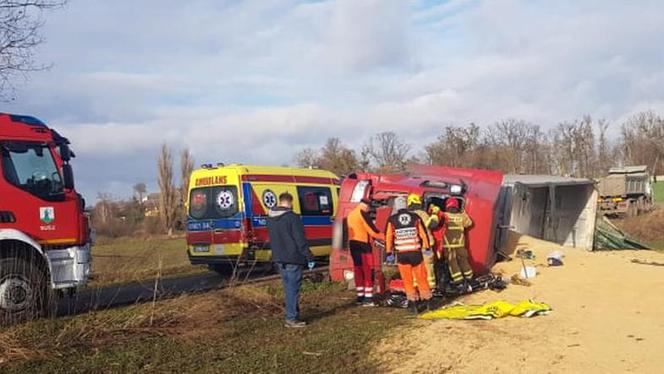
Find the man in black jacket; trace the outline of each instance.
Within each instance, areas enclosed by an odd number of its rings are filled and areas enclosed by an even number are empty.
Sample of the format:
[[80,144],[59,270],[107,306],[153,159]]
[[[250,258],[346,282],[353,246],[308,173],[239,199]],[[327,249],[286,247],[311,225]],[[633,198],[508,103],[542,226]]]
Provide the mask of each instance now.
[[285,327],[304,327],[307,323],[299,320],[299,294],[302,281],[303,268],[306,264],[311,270],[315,263],[306,239],[303,225],[299,216],[292,211],[293,196],[286,191],[280,195],[278,205],[270,210],[268,216],[268,232],[273,261],[276,265],[281,275],[285,294],[286,314]]

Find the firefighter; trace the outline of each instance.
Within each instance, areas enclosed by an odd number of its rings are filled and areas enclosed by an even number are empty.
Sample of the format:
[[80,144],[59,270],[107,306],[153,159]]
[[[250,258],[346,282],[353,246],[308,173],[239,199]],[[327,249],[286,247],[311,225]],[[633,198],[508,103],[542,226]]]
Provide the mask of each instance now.
[[451,197],[446,200],[444,213],[445,219],[444,246],[453,286],[460,287],[464,282],[469,282],[473,277],[473,272],[468,261],[469,257],[465,242],[465,230],[473,224],[471,219],[461,207],[458,198]]
[[444,213],[438,205],[434,204],[430,204],[427,213],[431,216],[436,216],[436,222],[435,226],[430,228],[431,233],[433,238],[432,247],[438,258],[442,258],[443,252],[443,246],[444,222]]
[[350,212],[347,219],[349,246],[354,266],[354,280],[356,285],[357,297],[357,303],[366,306],[374,306],[373,297],[373,284],[372,269],[373,259],[371,242],[371,238],[384,240],[384,235],[376,228],[369,215],[370,200],[366,199],[362,199],[360,203]]
[[442,290],[449,281],[449,270],[444,252],[444,237],[445,227],[444,223],[445,219],[444,213],[438,205],[434,204],[430,204],[427,211],[430,216],[437,216],[437,226],[430,229],[434,240],[432,247],[434,254],[435,261],[434,262],[434,273],[436,281],[437,289]]
[[[408,309],[415,315],[418,311],[417,301],[421,300],[426,302],[427,309],[431,309],[429,302],[432,296],[427,279],[427,271],[423,256],[423,249],[429,249],[429,239],[424,224],[419,216],[403,207],[389,218],[386,230],[386,261],[391,264],[396,261],[402,279],[408,302]],[[418,282],[416,290],[414,281]]]
[[439,219],[437,215],[430,215],[425,211],[423,209],[422,201],[419,195],[412,193],[409,194],[407,199],[408,209],[418,215],[424,224],[430,247],[425,248],[423,255],[427,270],[427,281],[430,288],[434,288],[436,284],[436,279],[434,269],[435,255],[432,249],[434,242],[434,238],[431,230],[439,225]]

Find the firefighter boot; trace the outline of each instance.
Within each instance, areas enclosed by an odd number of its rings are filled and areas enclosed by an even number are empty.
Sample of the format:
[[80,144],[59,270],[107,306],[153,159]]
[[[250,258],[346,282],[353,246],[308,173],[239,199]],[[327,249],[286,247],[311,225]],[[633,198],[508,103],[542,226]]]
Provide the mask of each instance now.
[[419,313],[417,305],[417,302],[413,301],[409,301],[408,304],[408,310],[411,314],[416,315]]

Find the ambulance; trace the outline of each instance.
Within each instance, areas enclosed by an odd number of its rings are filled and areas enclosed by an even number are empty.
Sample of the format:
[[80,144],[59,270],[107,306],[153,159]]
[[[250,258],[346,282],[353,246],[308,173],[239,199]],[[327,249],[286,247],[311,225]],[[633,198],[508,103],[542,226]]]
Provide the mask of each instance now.
[[335,174],[325,170],[283,167],[228,165],[219,164],[215,166],[207,164],[192,172],[186,204],[188,213],[186,238],[190,262],[194,265],[207,265],[214,271],[225,272],[237,265],[271,261],[271,253],[267,227],[267,216],[269,209],[277,205],[280,193],[288,192],[294,197],[293,210],[301,216],[311,251],[317,257],[328,257],[331,251],[333,225],[337,209],[340,180]]

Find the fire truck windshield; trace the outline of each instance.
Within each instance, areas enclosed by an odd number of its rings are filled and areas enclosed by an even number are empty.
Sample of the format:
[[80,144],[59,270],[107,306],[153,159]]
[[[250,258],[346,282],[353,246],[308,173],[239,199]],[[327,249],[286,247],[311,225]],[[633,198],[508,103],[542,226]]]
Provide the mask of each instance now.
[[11,184],[19,188],[45,200],[60,200],[64,198],[64,190],[61,176],[48,146],[44,144],[23,142],[4,142],[2,145],[2,165],[4,178]]

